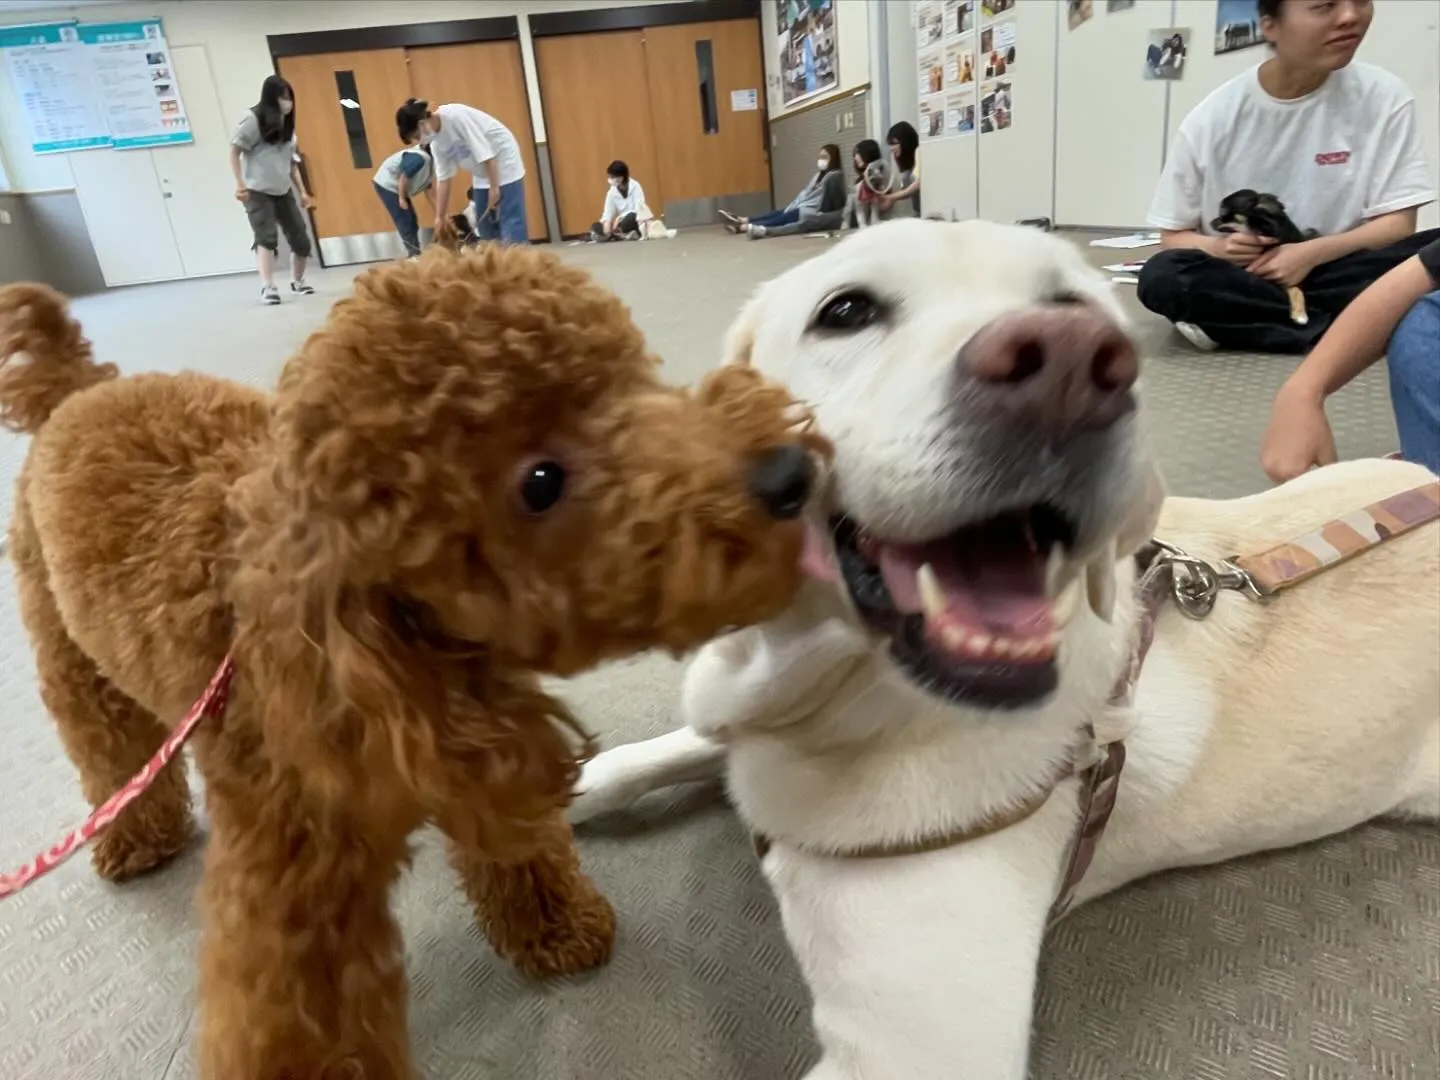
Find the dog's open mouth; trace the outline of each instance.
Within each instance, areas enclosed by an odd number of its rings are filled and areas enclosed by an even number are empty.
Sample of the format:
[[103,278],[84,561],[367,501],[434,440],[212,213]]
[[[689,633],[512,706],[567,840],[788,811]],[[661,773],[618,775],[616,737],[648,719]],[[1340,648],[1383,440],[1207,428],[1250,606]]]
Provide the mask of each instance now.
[[918,685],[950,701],[993,708],[1015,708],[1037,703],[1054,691],[1058,682],[1057,655],[1062,631],[1076,609],[1086,574],[1071,572],[1067,554],[1075,546],[1076,526],[1063,512],[1042,504],[983,520],[926,543],[888,543],[843,516],[832,521],[831,530],[839,574],[860,616],[873,631],[888,636],[893,659]]

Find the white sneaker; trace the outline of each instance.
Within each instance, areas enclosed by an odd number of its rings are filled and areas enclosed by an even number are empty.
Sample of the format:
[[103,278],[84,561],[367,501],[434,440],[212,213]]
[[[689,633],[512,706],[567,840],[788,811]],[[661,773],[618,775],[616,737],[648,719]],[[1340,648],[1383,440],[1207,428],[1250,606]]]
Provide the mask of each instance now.
[[1219,348],[1218,344],[1204,331],[1199,327],[1189,322],[1174,322],[1174,328],[1194,347],[1201,352],[1213,352]]
[[260,294],[260,301],[263,305],[272,306],[281,304],[281,296],[277,287],[273,285],[269,285],[261,287]]
[[747,227],[747,232],[749,239],[753,240],[758,239],[765,238],[767,232],[766,227],[752,224]]

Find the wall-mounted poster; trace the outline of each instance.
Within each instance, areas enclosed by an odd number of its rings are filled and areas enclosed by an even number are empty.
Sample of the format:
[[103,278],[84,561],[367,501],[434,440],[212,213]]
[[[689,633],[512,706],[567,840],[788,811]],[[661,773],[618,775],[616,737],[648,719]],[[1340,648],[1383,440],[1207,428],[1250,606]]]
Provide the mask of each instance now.
[[0,28],[0,49],[25,123],[33,153],[43,154],[109,147],[111,136],[96,88],[91,59],[73,22]]
[[922,141],[972,134],[976,131],[978,65],[976,24],[977,0],[921,0],[916,5],[917,53],[918,132]]
[[838,88],[834,0],[775,0],[783,101],[786,106],[812,96]]
[[1216,11],[1214,53],[1218,55],[1263,44],[1265,40],[1260,30],[1255,0],[1217,0]]
[[92,58],[92,65],[114,148],[121,149],[194,142],[193,136],[175,76],[160,20],[83,25],[78,28]]

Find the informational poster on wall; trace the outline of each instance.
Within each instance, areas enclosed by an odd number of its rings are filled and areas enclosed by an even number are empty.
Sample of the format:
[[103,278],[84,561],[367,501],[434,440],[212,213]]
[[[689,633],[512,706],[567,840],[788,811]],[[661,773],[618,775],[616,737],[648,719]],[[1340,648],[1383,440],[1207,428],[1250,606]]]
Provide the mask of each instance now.
[[982,6],[982,13],[977,64],[980,70],[979,130],[982,135],[1008,130],[1013,124],[1013,80],[1018,59],[1016,43],[1017,27],[1013,5],[1000,6],[1000,0]]
[[194,142],[193,136],[175,75],[161,21],[155,20],[87,25],[79,26],[80,35],[90,55],[114,149],[123,149]]
[[919,136],[924,141],[971,135],[977,130],[977,95],[978,66],[977,41],[977,0],[921,0],[916,5]]
[[111,136],[94,82],[94,73],[88,52],[82,43],[75,22],[0,28],[0,51],[28,132],[31,150],[38,155],[111,146]]
[[801,100],[835,90],[839,86],[836,41],[834,0],[775,0],[783,103],[787,107]]

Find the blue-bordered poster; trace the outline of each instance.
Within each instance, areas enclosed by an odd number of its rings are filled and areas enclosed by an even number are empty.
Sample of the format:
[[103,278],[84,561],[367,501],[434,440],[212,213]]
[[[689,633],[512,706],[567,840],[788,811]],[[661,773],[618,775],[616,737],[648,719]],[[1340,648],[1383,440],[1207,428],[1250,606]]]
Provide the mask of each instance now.
[[112,145],[118,149],[189,143],[194,140],[160,19],[138,21],[79,25],[78,30],[90,59]]
[[0,27],[0,50],[28,131],[32,151],[39,154],[107,147],[112,144],[109,126],[101,105],[90,56],[73,22]]

